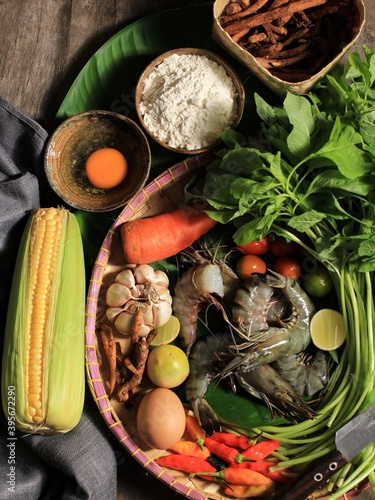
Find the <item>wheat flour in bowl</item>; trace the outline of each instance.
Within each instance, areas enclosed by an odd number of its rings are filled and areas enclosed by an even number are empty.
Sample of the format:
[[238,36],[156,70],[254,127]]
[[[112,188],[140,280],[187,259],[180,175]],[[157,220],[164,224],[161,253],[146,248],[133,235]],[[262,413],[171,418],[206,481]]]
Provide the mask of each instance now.
[[223,67],[204,55],[190,54],[172,54],[155,67],[145,80],[139,109],[146,127],[153,136],[170,147],[176,149],[197,150],[211,146],[217,140],[220,133],[232,126],[237,115],[236,88],[232,80]]

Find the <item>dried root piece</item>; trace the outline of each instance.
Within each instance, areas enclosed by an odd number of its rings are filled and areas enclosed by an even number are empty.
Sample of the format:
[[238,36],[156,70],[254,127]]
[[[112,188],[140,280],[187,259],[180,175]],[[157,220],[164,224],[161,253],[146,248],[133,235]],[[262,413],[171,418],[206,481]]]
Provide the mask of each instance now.
[[225,15],[231,16],[232,15],[238,13],[242,11],[242,7],[241,7],[240,3],[236,2],[232,2],[228,4],[225,9]]
[[118,398],[120,401],[127,402],[135,393],[141,384],[144,372],[149,351],[149,347],[157,333],[157,329],[152,329],[146,337],[139,337],[143,322],[143,314],[141,310],[138,310],[134,315],[132,323],[131,338],[131,342],[127,356],[122,359],[122,370],[124,383],[121,386],[117,393]]
[[157,332],[156,330],[152,330],[149,334],[147,338],[143,337],[135,343],[133,358],[125,358],[124,363],[131,377],[122,385],[118,391],[118,397],[120,401],[127,402],[135,393],[141,384],[148,356],[150,344],[155,337]]
[[[263,6],[267,4],[268,0],[256,0],[253,4],[249,4],[245,9],[238,10],[231,15],[224,16],[222,17],[222,21],[223,23],[227,23],[241,18],[249,16],[259,11]],[[226,11],[226,15],[230,13]]]
[[133,394],[135,389],[139,386],[142,380],[145,367],[148,355],[148,349],[145,337],[136,343],[134,354],[134,363],[128,358],[123,362],[131,374],[131,378],[123,384],[120,388],[118,392],[118,396],[119,400],[124,402],[128,401]]
[[289,16],[298,12],[327,3],[328,0],[301,0],[299,1],[292,2],[285,6],[284,6],[264,12],[259,13],[253,16],[233,22],[229,23],[223,25],[223,29],[231,35],[235,34],[238,31],[244,30],[245,28],[249,29],[263,25],[282,17]]
[[109,371],[109,388],[108,392],[110,398],[115,388],[118,377],[117,364],[117,348],[114,336],[112,330],[107,324],[101,323],[100,326],[99,335],[103,348],[108,363]]
[[353,40],[359,21],[359,15],[354,0],[245,0],[234,0],[228,4],[217,20],[234,42],[254,56],[263,67],[268,69],[272,74],[288,81],[298,82],[299,78],[307,79],[318,72],[341,52],[343,46]]
[[138,309],[134,316],[132,324],[132,333],[131,331],[132,337],[132,342],[137,342],[139,339],[142,325],[143,321],[143,314],[141,309]]

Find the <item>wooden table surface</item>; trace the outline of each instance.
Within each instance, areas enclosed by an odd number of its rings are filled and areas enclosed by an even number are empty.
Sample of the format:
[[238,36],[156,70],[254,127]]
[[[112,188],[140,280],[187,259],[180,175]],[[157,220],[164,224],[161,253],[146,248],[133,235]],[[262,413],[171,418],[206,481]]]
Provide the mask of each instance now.
[[[14,105],[23,112],[36,120],[50,132],[54,117],[65,95],[81,69],[94,53],[113,35],[131,22],[148,14],[161,10],[201,2],[190,0],[52,0],[2,0],[0,4],[0,96]],[[175,500],[181,497],[145,471],[137,462],[118,447],[118,500]],[[360,49],[365,42],[370,48],[375,49],[375,7],[374,0],[365,0],[367,11],[367,23],[360,39],[353,49]],[[361,494],[359,498],[375,498],[374,494],[367,491]]]

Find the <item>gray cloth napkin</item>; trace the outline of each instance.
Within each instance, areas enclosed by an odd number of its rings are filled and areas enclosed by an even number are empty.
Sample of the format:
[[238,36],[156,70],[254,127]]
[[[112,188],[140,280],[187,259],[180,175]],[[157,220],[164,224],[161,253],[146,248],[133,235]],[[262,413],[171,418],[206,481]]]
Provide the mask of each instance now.
[[[49,436],[17,434],[16,438],[8,436],[7,417],[0,409],[0,498],[16,500],[78,499],[109,500],[116,498],[117,480],[116,455],[111,433],[107,428],[87,390],[88,394],[81,421],[72,431],[64,435]],[[3,339],[8,297],[18,245],[26,221],[30,211],[40,206],[42,187],[44,182],[42,172],[44,147],[48,137],[47,133],[40,125],[0,98],[0,355],[2,360]]]

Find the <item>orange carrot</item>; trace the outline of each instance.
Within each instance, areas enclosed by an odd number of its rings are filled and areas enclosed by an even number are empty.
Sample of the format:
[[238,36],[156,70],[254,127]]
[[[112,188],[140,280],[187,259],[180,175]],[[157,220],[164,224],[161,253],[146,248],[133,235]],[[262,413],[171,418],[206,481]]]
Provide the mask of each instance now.
[[187,441],[180,441],[176,443],[172,446],[168,448],[169,450],[179,454],[205,459],[210,457],[211,453],[207,448],[203,446],[199,446],[196,442],[185,440]]
[[193,244],[197,239],[203,235],[217,223],[206,214],[206,213],[192,206],[184,205],[171,212],[151,217],[129,221],[122,225],[121,230],[121,235],[123,251],[127,262],[133,264],[146,264],[170,257]]

